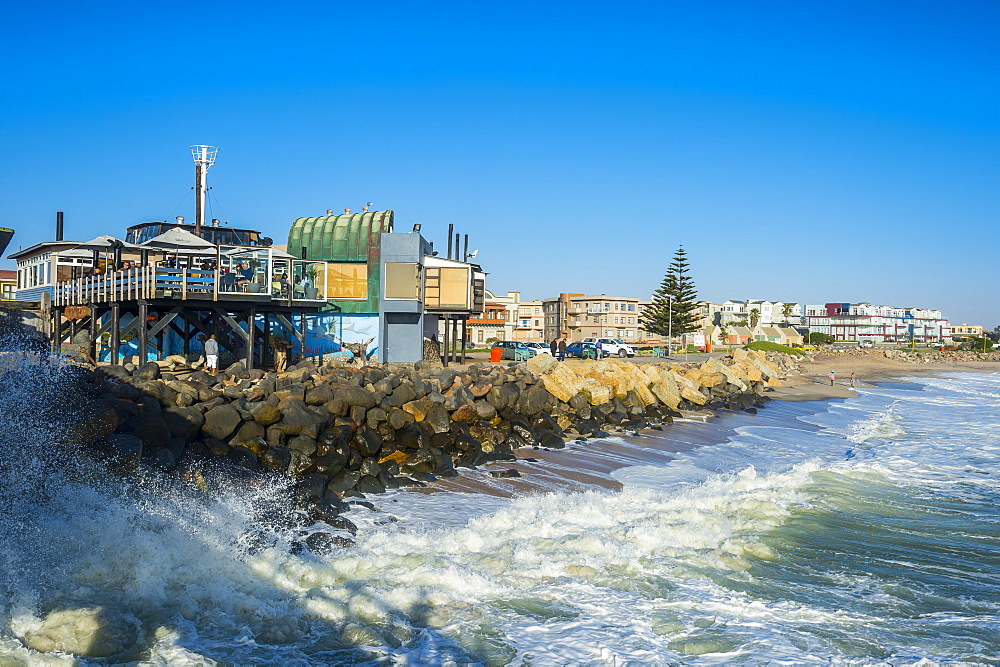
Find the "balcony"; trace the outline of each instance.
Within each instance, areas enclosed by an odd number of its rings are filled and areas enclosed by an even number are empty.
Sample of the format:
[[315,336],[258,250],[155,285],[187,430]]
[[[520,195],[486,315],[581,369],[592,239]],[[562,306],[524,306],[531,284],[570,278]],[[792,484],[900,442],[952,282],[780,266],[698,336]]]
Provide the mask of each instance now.
[[[215,268],[210,269],[174,268],[159,266],[142,266],[83,277],[56,283],[52,303],[58,307],[150,299],[165,299],[205,301],[236,301],[294,305],[317,306],[326,302],[326,262],[291,260],[290,268],[287,260],[277,260],[271,267],[275,274],[269,278],[267,272],[248,268],[244,271]],[[290,284],[287,275],[294,276]]]

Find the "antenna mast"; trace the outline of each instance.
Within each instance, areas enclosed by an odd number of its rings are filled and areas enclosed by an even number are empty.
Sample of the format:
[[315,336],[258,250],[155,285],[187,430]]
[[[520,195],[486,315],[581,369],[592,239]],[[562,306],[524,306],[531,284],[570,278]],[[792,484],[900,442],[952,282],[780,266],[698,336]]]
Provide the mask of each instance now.
[[214,163],[219,148],[205,145],[196,145],[191,147],[192,154],[196,167],[196,208],[195,235],[200,237],[201,229],[205,221],[205,214],[207,191],[207,171]]

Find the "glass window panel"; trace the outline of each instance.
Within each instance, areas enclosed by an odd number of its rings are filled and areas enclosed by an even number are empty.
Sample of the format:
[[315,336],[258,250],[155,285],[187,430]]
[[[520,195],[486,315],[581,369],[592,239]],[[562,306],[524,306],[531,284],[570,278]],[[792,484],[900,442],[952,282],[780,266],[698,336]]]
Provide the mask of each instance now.
[[363,300],[368,298],[368,268],[366,263],[328,263],[327,268],[327,297],[333,299],[356,299]]
[[420,284],[419,271],[419,265],[415,263],[385,263],[384,290],[386,299],[419,299]]

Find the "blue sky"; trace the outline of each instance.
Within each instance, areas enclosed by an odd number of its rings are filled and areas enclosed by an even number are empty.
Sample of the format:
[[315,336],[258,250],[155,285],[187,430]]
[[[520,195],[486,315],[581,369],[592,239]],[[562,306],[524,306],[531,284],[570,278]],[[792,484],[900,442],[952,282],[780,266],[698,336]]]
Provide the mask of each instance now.
[[806,302],[857,301],[940,308],[950,320],[1000,325],[1000,299],[996,295],[1000,177],[998,124],[1000,3],[992,2],[475,2],[169,3],[9,3],[0,31],[3,84],[0,94],[0,225],[17,229],[12,249],[52,238],[56,210],[66,211],[66,238],[84,240],[143,221],[193,215],[191,144],[207,143],[221,148],[210,174],[212,216],[284,239],[294,218],[373,203],[393,210],[401,230],[420,222],[425,236],[443,248],[448,223],[470,236],[495,292],[519,289],[525,298],[544,298],[564,291],[649,297],[680,242],[687,249],[699,295],[704,299],[757,298]]

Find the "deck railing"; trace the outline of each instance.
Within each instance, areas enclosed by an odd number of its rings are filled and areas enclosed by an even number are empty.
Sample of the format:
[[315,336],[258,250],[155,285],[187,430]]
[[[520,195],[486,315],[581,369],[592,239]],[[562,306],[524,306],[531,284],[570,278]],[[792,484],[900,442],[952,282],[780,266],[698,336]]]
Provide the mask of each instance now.
[[105,274],[92,275],[58,283],[54,289],[54,305],[58,307],[86,305],[92,303],[101,303],[161,298],[211,300],[248,298],[254,300],[269,296],[274,302],[301,302],[314,303],[325,300],[325,296],[307,299],[301,291],[247,280],[232,273],[224,273],[217,270],[144,266],[125,269]]

